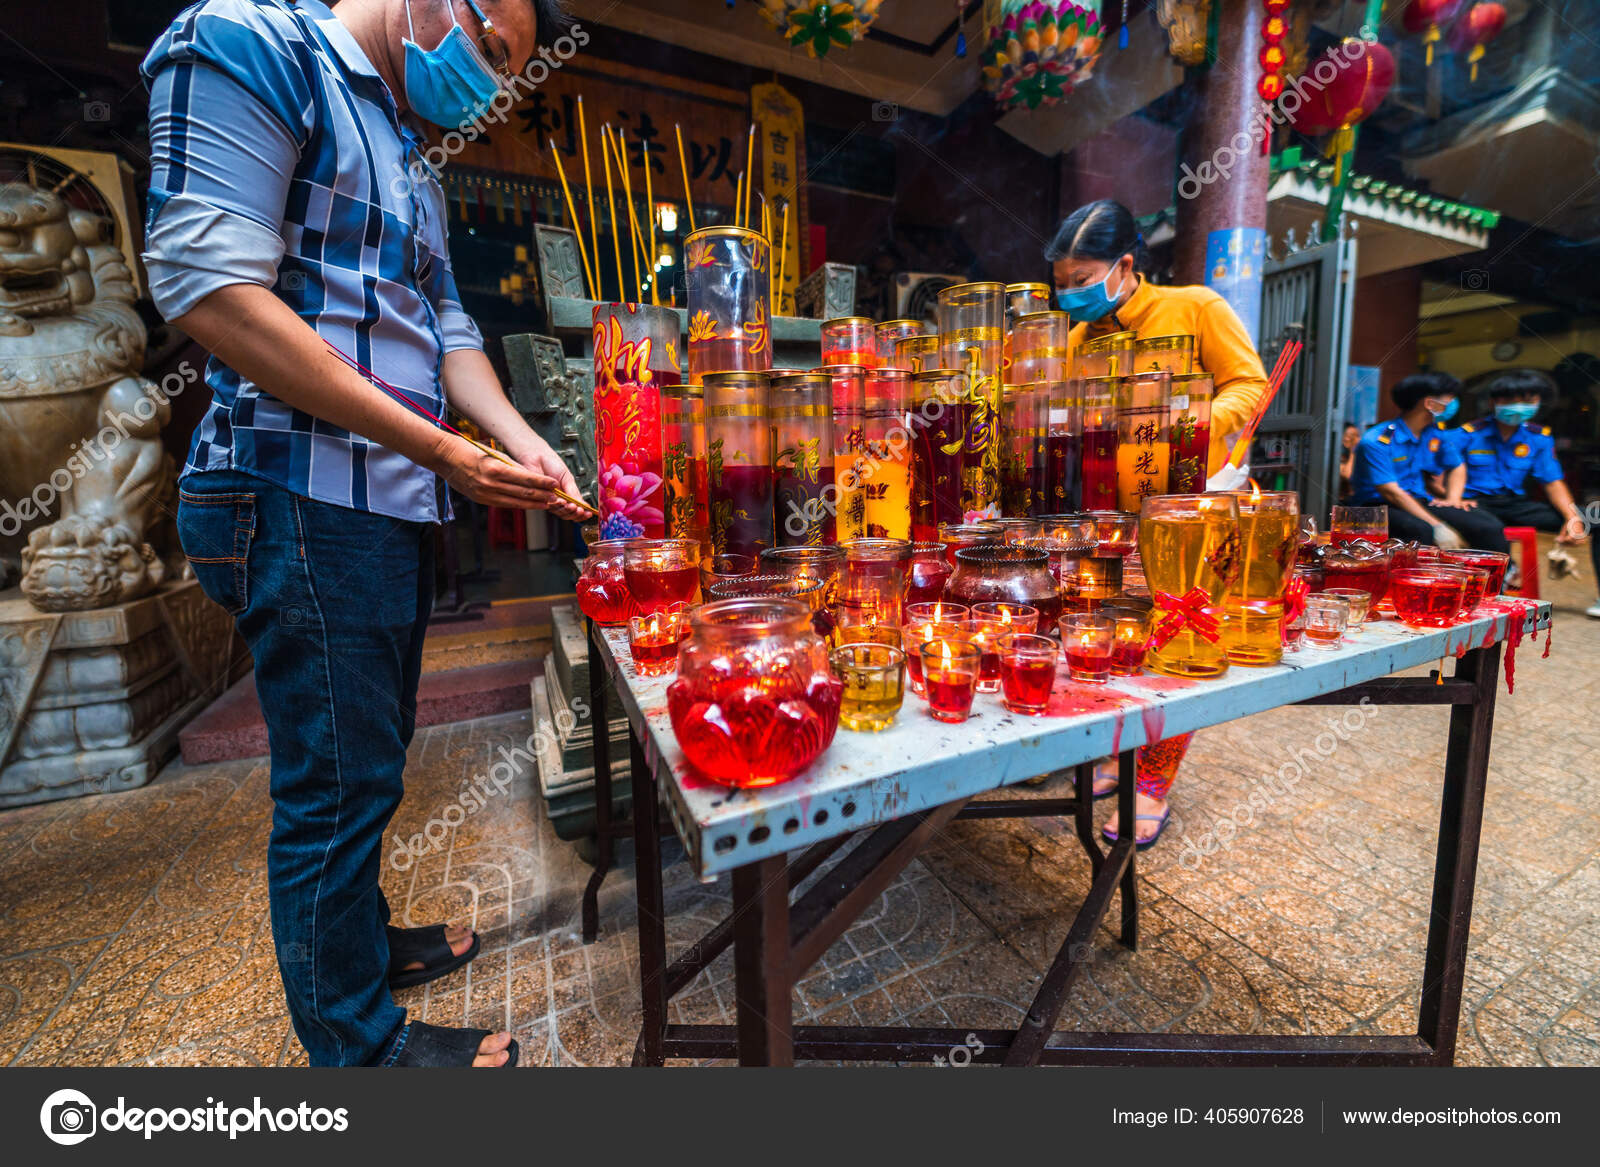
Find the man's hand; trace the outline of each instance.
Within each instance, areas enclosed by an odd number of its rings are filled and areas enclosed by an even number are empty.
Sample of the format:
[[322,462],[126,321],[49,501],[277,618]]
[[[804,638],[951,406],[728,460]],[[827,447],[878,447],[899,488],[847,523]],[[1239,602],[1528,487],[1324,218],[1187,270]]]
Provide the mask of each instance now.
[[[571,471],[542,438],[530,431],[524,445],[511,453],[522,466],[533,472],[552,481],[556,488],[574,497],[582,497]],[[546,506],[554,515],[573,521],[580,521],[594,517],[594,513],[576,506],[552,494]]]
[[1443,498],[1435,500],[1432,505],[1449,507],[1466,510],[1473,509],[1477,506],[1476,500],[1460,498]]
[[428,466],[446,480],[450,487],[482,504],[516,509],[570,507],[556,499],[552,492],[558,483],[552,476],[521,465],[512,465],[480,450],[463,438],[441,430]]
[[1585,542],[1588,536],[1587,525],[1581,514],[1574,514],[1568,517],[1562,529],[1556,536],[1557,543],[1570,545]]

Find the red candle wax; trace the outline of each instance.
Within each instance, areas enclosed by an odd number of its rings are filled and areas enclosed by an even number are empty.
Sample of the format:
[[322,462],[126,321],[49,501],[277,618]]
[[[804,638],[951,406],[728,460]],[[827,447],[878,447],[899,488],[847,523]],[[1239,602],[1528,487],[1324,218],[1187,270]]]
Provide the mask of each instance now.
[[630,652],[637,670],[642,675],[662,675],[674,667],[680,638],[673,632],[664,632],[643,635],[630,640]]
[[925,684],[930,713],[936,719],[948,722],[962,722],[968,717],[973,700],[975,676],[970,672],[942,670],[926,677]]
[[1387,592],[1390,573],[1389,565],[1380,559],[1347,563],[1335,558],[1325,562],[1322,590],[1342,588],[1366,591],[1371,595],[1371,604],[1375,607]]
[[1111,671],[1123,675],[1136,675],[1141,670],[1146,649],[1146,642],[1143,638],[1135,639],[1124,639],[1119,637],[1113,644],[1111,659]]
[[699,579],[699,568],[694,565],[671,567],[626,568],[624,573],[629,592],[645,614],[663,610],[677,603],[691,603],[695,597]]
[[1461,607],[1464,590],[1462,579],[1428,575],[1418,572],[1402,572],[1394,575],[1390,582],[1389,594],[1401,622],[1414,627],[1448,627],[1454,622]]
[[1078,645],[1070,645],[1064,648],[1070,674],[1075,680],[1104,680],[1108,678],[1111,666],[1112,655],[1110,650]]
[[1005,659],[1001,666],[1001,676],[1005,698],[1008,705],[1019,711],[1033,713],[1042,712],[1048,702],[1055,676],[1055,664],[1052,659]]

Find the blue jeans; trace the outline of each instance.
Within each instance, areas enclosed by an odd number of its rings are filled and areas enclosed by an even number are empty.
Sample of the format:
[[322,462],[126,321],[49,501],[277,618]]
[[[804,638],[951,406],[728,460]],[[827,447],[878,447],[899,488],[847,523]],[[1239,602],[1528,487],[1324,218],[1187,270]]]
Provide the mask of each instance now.
[[181,484],[177,522],[183,547],[206,594],[232,614],[254,657],[256,687],[269,733],[274,814],[268,852],[269,899],[274,939],[292,1022],[314,1066],[379,1064],[395,1056],[406,1016],[387,989],[387,906],[379,886],[382,836],[402,797],[406,749],[412,737],[424,634],[433,595],[432,527],[317,502],[241,472],[212,471],[189,475]]

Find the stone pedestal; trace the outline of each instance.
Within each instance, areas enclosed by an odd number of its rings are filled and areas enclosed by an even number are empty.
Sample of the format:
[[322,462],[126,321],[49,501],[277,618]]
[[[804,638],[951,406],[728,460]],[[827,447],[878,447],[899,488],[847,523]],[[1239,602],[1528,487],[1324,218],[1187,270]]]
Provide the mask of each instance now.
[[54,613],[38,612],[17,589],[0,592],[0,808],[136,787],[147,783],[176,749],[178,729],[249,667],[249,655],[226,613],[205,597],[195,580],[167,584],[146,597],[95,610]]

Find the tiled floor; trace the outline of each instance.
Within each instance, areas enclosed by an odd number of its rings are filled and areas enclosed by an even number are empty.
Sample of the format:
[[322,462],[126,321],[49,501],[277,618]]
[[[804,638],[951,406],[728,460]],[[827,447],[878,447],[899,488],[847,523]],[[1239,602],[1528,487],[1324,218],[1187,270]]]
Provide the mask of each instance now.
[[[1180,821],[1142,862],[1145,943],[1135,955],[1104,931],[1061,1025],[1180,1031],[1407,1033],[1412,1030],[1432,861],[1445,712],[1391,709],[1376,711],[1287,794],[1249,800],[1258,780],[1310,745],[1336,711],[1284,710],[1199,734],[1173,800]],[[264,855],[270,808],[262,762],[170,769],[146,789],[0,813],[0,1064],[296,1064],[305,1059],[286,1019],[267,924]],[[1600,774],[1591,737],[1600,703],[1600,624],[1577,613],[1593,592],[1570,584],[1555,587],[1559,623],[1550,659],[1522,648],[1514,696],[1501,693],[1458,1061],[1465,1064],[1600,1065]],[[384,888],[406,923],[465,918],[484,935],[483,953],[467,970],[399,998],[430,1022],[512,1027],[530,1064],[625,1064],[638,1019],[629,871],[615,872],[605,887],[601,941],[586,949],[577,938],[579,891],[589,869],[549,830],[532,773],[441,837],[441,847],[401,869],[385,864]],[[957,823],[894,885],[798,988],[797,1016],[837,1022],[1016,1023],[1086,886],[1086,863],[1062,823]],[[529,719],[513,715],[419,733],[395,835],[422,832],[501,746],[526,739]],[[703,887],[680,862],[668,872],[669,939],[680,945],[711,924],[726,903],[727,881]],[[725,955],[672,1006],[680,1020],[728,1020],[731,970]]]

